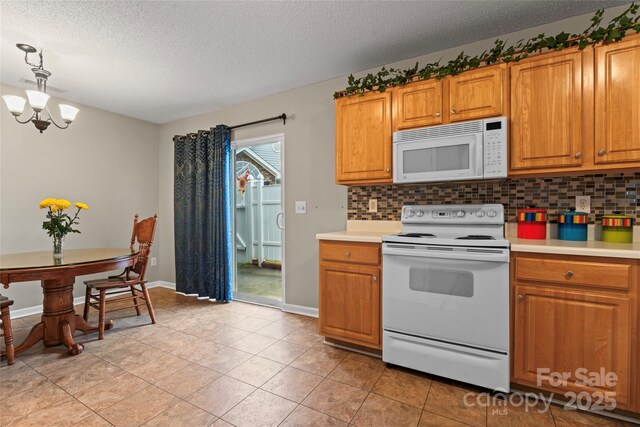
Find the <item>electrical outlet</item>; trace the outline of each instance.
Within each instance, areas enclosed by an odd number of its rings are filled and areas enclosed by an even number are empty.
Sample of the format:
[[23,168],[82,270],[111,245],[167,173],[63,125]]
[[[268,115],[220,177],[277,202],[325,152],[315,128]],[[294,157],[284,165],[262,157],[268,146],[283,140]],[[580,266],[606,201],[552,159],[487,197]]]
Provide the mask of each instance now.
[[306,214],[307,212],[306,205],[306,201],[296,201],[295,204],[295,210],[296,214]]
[[576,196],[575,205],[577,213],[578,212],[590,213],[591,211],[591,200],[590,196]]
[[368,210],[370,213],[374,213],[378,212],[377,203],[377,199],[369,199],[369,206]]
[[153,267],[157,266],[157,259],[156,257],[152,257],[150,260],[151,264],[151,267]]

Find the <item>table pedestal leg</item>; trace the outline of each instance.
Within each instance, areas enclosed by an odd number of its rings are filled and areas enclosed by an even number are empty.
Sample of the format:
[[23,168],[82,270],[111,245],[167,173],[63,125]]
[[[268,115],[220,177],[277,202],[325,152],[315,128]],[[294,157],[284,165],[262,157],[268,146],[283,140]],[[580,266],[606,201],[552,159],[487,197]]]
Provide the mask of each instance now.
[[[83,316],[79,315],[76,315],[76,329],[85,332],[95,332],[99,330],[98,326],[92,326],[84,320]],[[114,324],[112,320],[107,320],[105,323],[105,330],[111,330]]]
[[63,344],[68,348],[71,355],[76,355],[82,352],[83,346],[75,343],[73,337],[76,327],[76,321],[77,317],[73,305],[73,290],[75,278],[71,276],[55,279],[42,281],[43,295],[43,310],[42,321],[34,327],[25,341],[16,348],[16,354],[26,350],[42,339],[46,346],[51,346]]

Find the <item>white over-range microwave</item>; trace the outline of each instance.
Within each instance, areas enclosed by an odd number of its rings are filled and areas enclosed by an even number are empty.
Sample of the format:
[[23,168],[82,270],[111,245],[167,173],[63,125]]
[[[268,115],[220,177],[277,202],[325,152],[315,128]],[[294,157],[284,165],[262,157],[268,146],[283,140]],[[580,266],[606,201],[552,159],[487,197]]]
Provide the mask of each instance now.
[[394,174],[394,183],[409,183],[503,178],[507,176],[507,117],[487,119],[394,132],[393,136]]

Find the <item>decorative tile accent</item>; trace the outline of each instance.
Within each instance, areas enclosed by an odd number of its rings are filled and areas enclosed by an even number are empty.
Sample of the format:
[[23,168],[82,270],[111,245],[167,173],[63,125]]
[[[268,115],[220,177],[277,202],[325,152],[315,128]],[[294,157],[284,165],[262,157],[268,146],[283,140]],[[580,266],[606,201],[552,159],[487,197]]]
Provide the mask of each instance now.
[[[408,204],[463,204],[502,203],[509,222],[515,222],[517,210],[531,204],[548,209],[551,214],[575,206],[575,196],[582,195],[591,196],[591,212],[589,219],[591,223],[599,221],[603,215],[617,210],[640,219],[639,197],[640,193],[640,172],[531,178],[517,178],[492,181],[453,182],[395,185],[351,186],[348,190],[348,220],[400,220],[402,206]],[[378,213],[368,213],[368,202],[371,197],[377,199]]]

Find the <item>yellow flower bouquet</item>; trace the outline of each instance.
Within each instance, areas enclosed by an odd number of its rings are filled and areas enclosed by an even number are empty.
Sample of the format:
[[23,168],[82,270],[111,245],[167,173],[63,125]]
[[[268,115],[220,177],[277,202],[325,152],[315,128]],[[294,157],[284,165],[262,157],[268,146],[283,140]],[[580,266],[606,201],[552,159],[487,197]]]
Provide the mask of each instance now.
[[47,209],[46,219],[43,223],[42,227],[53,240],[54,249],[53,254],[54,258],[63,258],[64,237],[69,233],[79,233],[81,232],[73,227],[79,224],[79,214],[81,210],[85,210],[90,207],[86,204],[78,201],[74,204],[77,210],[72,218],[66,211],[72,206],[72,203],[66,199],[46,198],[41,201],[39,205],[40,209]]

